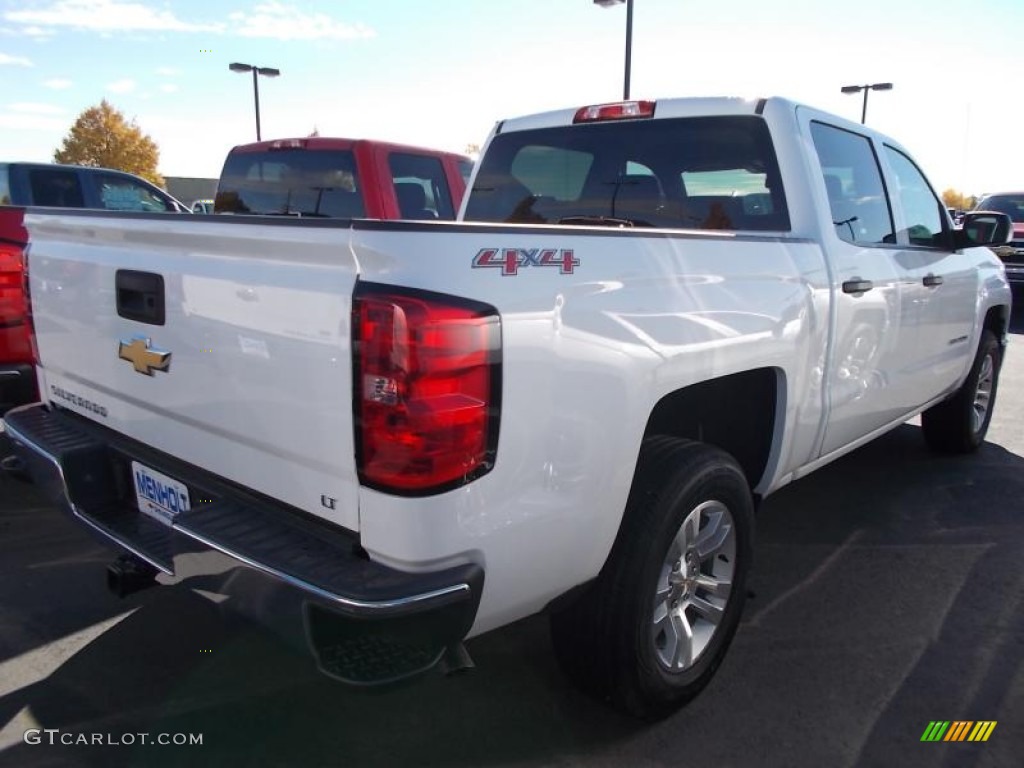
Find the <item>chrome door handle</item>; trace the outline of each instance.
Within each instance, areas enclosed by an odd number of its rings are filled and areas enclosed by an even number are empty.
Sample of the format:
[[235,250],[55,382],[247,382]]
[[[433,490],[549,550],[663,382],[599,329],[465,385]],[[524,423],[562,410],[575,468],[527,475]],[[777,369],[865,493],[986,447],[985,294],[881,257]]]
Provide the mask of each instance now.
[[860,294],[872,290],[874,284],[869,280],[858,279],[856,279],[845,281],[842,285],[842,289],[844,293],[853,294]]

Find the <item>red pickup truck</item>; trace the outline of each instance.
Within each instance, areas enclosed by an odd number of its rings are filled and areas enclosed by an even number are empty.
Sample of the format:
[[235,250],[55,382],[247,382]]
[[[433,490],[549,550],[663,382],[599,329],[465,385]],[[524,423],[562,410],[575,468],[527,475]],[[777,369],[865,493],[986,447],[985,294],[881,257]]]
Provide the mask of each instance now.
[[0,207],[0,416],[15,405],[31,402],[37,399],[35,379],[33,371],[30,327],[27,321],[27,303],[23,285],[24,277],[24,251],[28,236],[22,222],[23,208]]
[[259,142],[235,147],[227,157],[219,181],[214,206],[215,213],[253,214],[327,218],[367,218],[376,219],[453,220],[458,210],[473,163],[468,157],[436,150],[370,140],[318,137],[308,137]]

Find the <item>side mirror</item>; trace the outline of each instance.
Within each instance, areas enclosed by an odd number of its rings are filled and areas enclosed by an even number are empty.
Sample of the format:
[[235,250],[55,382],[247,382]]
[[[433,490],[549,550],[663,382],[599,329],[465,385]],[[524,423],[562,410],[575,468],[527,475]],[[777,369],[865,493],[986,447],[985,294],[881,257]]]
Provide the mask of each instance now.
[[973,211],[964,214],[961,228],[954,231],[954,235],[957,249],[962,248],[980,246],[998,246],[1003,245],[1010,241],[1012,234],[1012,224],[1010,218],[1005,214],[992,211]]

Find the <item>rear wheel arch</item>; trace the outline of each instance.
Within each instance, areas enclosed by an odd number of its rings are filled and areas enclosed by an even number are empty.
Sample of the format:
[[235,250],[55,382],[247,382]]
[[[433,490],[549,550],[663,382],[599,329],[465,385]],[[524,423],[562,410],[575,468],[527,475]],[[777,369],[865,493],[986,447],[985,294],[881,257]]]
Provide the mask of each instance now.
[[643,438],[647,439],[656,435],[672,436],[716,446],[735,458],[743,470],[751,488],[757,487],[770,467],[783,431],[786,402],[786,378],[782,369],[765,367],[736,373],[701,382],[666,394],[657,403],[649,416]]

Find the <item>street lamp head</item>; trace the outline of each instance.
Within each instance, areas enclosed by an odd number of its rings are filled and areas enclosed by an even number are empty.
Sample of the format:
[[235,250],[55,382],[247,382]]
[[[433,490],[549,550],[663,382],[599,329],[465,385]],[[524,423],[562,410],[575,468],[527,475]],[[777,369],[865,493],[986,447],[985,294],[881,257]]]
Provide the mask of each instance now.
[[229,69],[234,72],[243,72],[243,73],[252,71],[254,67],[250,65],[236,62],[229,64]]
[[611,7],[615,5],[620,4],[627,0],[593,0],[594,4],[603,7]]
[[258,74],[261,75],[271,77],[275,77],[280,75],[280,70],[275,68],[261,67],[257,69]]
[[893,86],[892,82],[885,82],[883,83],[877,83],[862,85],[849,85],[841,87],[841,92],[846,94],[857,93],[868,89],[877,91],[892,90]]

